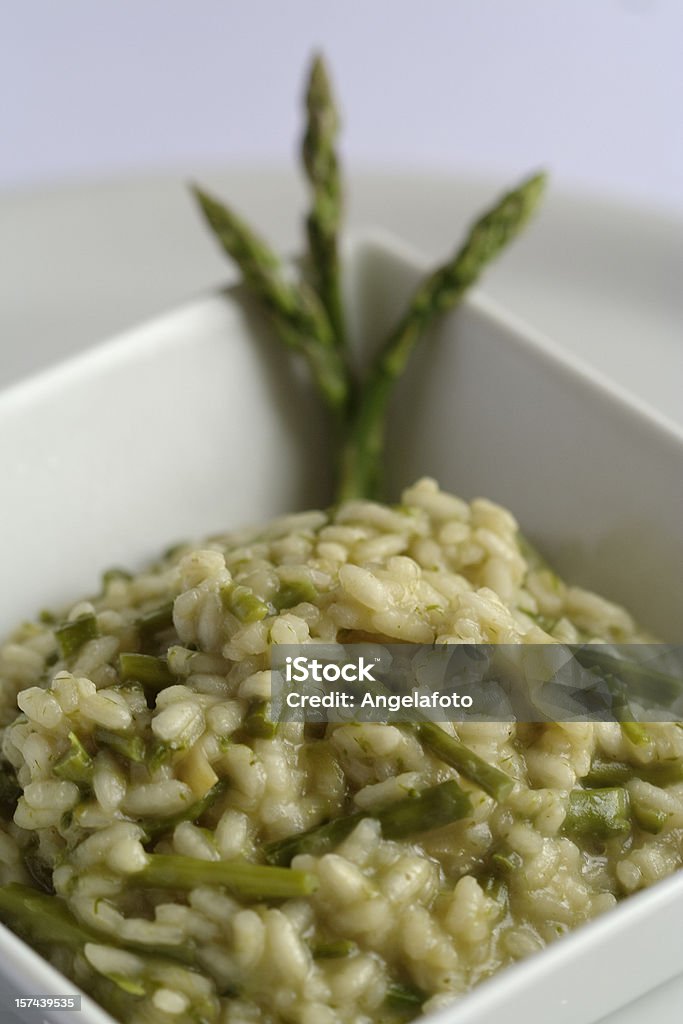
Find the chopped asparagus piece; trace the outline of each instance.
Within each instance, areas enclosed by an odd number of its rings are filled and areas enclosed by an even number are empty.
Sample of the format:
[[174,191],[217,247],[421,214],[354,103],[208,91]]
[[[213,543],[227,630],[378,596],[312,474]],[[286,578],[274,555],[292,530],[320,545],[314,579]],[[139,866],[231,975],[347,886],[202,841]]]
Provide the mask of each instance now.
[[388,986],[386,994],[386,1003],[394,1011],[414,1014],[427,998],[423,992],[415,986],[403,984],[395,983]]
[[670,814],[663,810],[643,805],[639,800],[635,800],[631,796],[631,805],[633,817],[636,823],[641,830],[655,835],[660,833],[669,819]]
[[244,861],[207,861],[202,859],[175,855],[152,854],[148,856],[148,863],[141,871],[129,877],[132,884],[148,885],[153,888],[180,890],[189,890],[201,885],[211,885],[224,886],[237,895],[253,899],[287,899],[309,895],[317,889],[318,883],[316,876],[306,872],[267,865],[254,864]]
[[198,822],[201,817],[217,800],[227,790],[227,780],[220,780],[199,800],[191,804],[183,810],[174,815],[161,819],[142,819],[137,822],[143,829],[147,837],[151,840],[173,829],[177,825],[185,821]]
[[271,612],[267,603],[260,598],[248,587],[238,584],[234,584],[221,589],[221,598],[223,607],[234,615],[240,622],[249,623],[262,620]]
[[351,940],[340,939],[331,941],[314,944],[311,948],[311,952],[314,959],[326,959],[345,958],[357,952],[358,948],[357,944]]
[[62,656],[66,661],[76,655],[80,649],[86,642],[99,636],[99,632],[95,615],[94,614],[83,615],[72,621],[67,622],[55,629],[55,636],[58,642]]
[[649,740],[649,734],[646,728],[638,722],[632,721],[627,722],[621,721],[620,726],[623,734],[631,743],[637,746],[643,746],[647,744]]
[[171,628],[173,624],[173,601],[170,601],[157,608],[145,613],[138,618],[135,624],[139,635],[142,639],[146,639],[161,631]]
[[139,735],[127,735],[113,732],[99,727],[94,734],[97,742],[108,747],[121,756],[134,763],[143,763],[146,759],[146,745],[144,739]]
[[300,603],[307,602],[313,603],[317,598],[317,592],[311,581],[302,581],[283,583],[278,592],[273,599],[274,606],[278,611],[284,609],[290,608]]
[[173,758],[174,752],[174,745],[156,739],[153,743],[147,753],[146,762],[146,766],[150,774],[154,774],[161,766],[167,763]]
[[119,657],[119,675],[122,681],[137,681],[146,689],[157,691],[174,684],[176,680],[165,661],[159,658],[149,655],[134,653],[122,653]]
[[569,799],[569,806],[564,824],[565,831],[576,836],[606,839],[629,831],[631,827],[629,812],[629,798],[626,790],[619,787],[584,790],[572,790]]
[[416,728],[420,739],[440,760],[454,768],[464,777],[482,789],[497,801],[502,801],[511,791],[515,784],[514,780],[501,770],[488,763],[465,745],[447,733],[433,722],[423,722]]
[[515,851],[509,851],[505,853],[498,851],[492,855],[491,860],[496,869],[506,873],[517,870],[521,867],[523,862],[520,854]]
[[244,726],[249,735],[255,738],[260,738],[271,739],[277,734],[278,723],[269,718],[269,714],[271,705],[269,701],[265,700],[255,700],[249,707],[244,722]]
[[400,800],[380,810],[356,812],[291,836],[265,844],[264,849],[267,861],[273,864],[289,864],[296,855],[303,853],[320,854],[342,842],[364,818],[373,818],[379,821],[385,838],[392,839],[406,838],[441,827],[467,816],[472,809],[469,797],[453,779]]
[[590,788],[598,788],[604,786],[619,786],[636,777],[657,786],[662,787],[683,782],[683,759],[669,760],[660,761],[644,765],[635,765],[614,761],[607,761],[596,758],[591,765],[590,771],[581,781],[584,786]]
[[91,784],[93,774],[93,761],[77,735],[73,732],[69,732],[68,737],[70,745],[68,750],[63,754],[55,764],[53,770],[58,777],[65,780],[82,784]]

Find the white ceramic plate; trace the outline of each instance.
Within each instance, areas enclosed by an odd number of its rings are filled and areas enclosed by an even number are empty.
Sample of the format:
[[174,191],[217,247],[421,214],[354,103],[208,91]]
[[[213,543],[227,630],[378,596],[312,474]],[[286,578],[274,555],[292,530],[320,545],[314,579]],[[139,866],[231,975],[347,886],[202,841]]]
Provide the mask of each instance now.
[[[2,561],[7,585],[0,592],[0,632],[40,608],[97,588],[100,569],[109,564],[139,564],[179,537],[197,536],[325,499],[326,469],[320,419],[307,386],[294,377],[252,309],[231,297],[214,296],[164,317],[0,395],[0,463],[3,479]],[[465,495],[486,494],[512,507],[525,527],[569,575],[627,603],[663,633],[679,641],[683,607],[679,569],[683,559],[683,433],[671,428],[478,294],[425,344],[396,402],[388,470],[394,489],[425,472],[438,473],[442,483]],[[504,1012],[507,1024],[586,1024],[680,972],[680,922],[683,911],[683,874],[629,901],[532,960],[502,973],[438,1019],[445,1024],[493,1024]],[[349,300],[357,336],[380,338],[421,266],[403,247],[366,239],[350,247],[348,272]],[[0,959],[10,993],[59,992],[53,971],[5,929],[0,930]],[[73,1023],[103,1022],[102,1011],[92,1009]],[[62,1011],[53,1020],[68,1024]]]

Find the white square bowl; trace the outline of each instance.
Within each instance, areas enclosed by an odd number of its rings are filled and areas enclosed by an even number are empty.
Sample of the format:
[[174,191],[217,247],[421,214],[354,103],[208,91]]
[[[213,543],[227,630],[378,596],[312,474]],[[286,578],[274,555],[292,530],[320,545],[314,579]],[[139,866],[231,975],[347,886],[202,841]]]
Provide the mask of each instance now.
[[[177,539],[194,538],[328,500],[329,465],[325,455],[325,426],[304,373],[274,343],[261,318],[237,290],[199,300],[0,394],[0,469],[2,484],[0,635],[39,610],[97,590],[101,569],[113,564],[138,566]],[[477,294],[436,329],[413,361],[394,401],[387,474],[391,492],[427,473],[466,498],[484,494],[510,507],[526,530],[566,576],[622,602],[663,638],[681,642],[683,618],[683,434]],[[507,1024],[588,1024],[683,970],[683,874],[637,896],[522,964],[509,968],[433,1020],[448,1024],[493,1024],[504,1013]],[[351,330],[370,347],[386,333],[424,267],[420,259],[386,236],[356,237],[345,255]],[[5,988],[13,994],[70,992],[75,989],[6,929],[0,927],[0,968]],[[111,1019],[87,999],[78,1024],[100,1024]],[[67,1024],[66,1012],[44,1018]]]

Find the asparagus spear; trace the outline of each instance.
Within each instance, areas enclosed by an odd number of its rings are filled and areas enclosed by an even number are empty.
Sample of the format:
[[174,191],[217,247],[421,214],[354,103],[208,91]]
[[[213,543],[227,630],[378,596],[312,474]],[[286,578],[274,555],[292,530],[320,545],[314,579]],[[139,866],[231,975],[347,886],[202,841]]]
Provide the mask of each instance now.
[[338,163],[335,147],[339,126],[339,119],[324,60],[316,55],[311,68],[306,95],[307,124],[302,147],[303,166],[312,188],[312,206],[306,221],[306,226],[315,285],[332,327],[337,345],[343,349],[345,342],[344,318],[341,297],[338,245],[338,234],[342,212],[342,193]]
[[629,815],[629,798],[626,790],[619,787],[586,790],[577,789],[570,793],[569,806],[564,825],[565,831],[573,835],[604,839],[629,831],[631,827]]
[[315,381],[326,404],[333,413],[343,415],[349,396],[346,366],[336,346],[332,327],[326,312],[315,293],[302,282],[296,287],[286,279],[279,260],[267,244],[231,210],[202,189],[194,186],[193,191],[209,225],[224,249],[240,267],[246,283],[267,312],[282,342],[288,347],[303,354],[309,362]]
[[435,723],[424,722],[417,726],[417,732],[421,741],[441,760],[453,767],[463,776],[477,785],[497,801],[502,801],[511,791],[515,784],[513,779],[501,770],[488,763],[465,745],[448,734]]
[[207,861],[202,859],[175,855],[152,854],[148,856],[147,865],[140,871],[130,877],[131,883],[154,888],[178,890],[189,890],[201,885],[212,885],[225,886],[237,895],[254,899],[289,899],[308,895],[315,891],[318,885],[316,877],[308,873],[287,868],[255,864],[244,861]]
[[435,829],[467,816],[472,810],[469,797],[453,779],[397,801],[378,811],[359,811],[299,833],[265,844],[264,849],[267,861],[272,864],[282,865],[289,864],[296,855],[303,853],[320,854],[342,842],[364,818],[373,818],[379,821],[385,838],[392,839],[408,838],[420,833]]
[[476,282],[483,270],[520,231],[533,213],[541,197],[545,184],[545,174],[535,174],[508,193],[473,225],[464,243],[452,259],[433,272],[418,288],[406,312],[375,359],[348,427],[342,459],[341,478],[337,496],[339,501],[362,497],[378,497],[385,440],[385,424],[389,402],[394,385],[405,369],[411,355],[427,329],[438,316],[454,308],[462,299],[467,289]]

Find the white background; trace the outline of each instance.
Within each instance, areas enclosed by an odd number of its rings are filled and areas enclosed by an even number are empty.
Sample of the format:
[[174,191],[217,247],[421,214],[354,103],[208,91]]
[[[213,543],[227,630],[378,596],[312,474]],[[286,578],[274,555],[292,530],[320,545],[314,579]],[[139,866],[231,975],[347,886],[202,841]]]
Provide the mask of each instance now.
[[184,174],[212,162],[290,161],[300,122],[298,106],[303,70],[314,47],[328,55],[346,116],[344,152],[353,165],[491,172],[513,177],[538,164],[549,166],[559,184],[683,207],[683,135],[680,130],[682,2],[675,0],[231,0],[0,0],[0,188],[173,168]]

